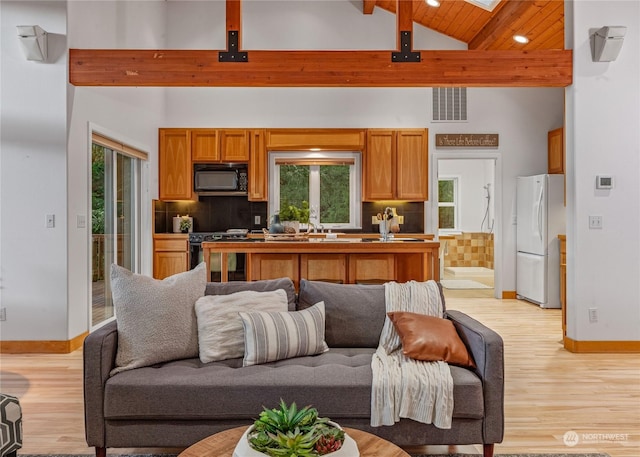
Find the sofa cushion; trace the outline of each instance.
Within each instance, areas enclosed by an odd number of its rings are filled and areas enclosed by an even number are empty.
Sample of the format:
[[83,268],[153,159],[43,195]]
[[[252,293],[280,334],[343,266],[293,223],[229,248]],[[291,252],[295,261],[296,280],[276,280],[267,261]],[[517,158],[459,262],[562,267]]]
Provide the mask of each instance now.
[[358,347],[377,348],[379,341],[380,335],[385,319],[385,292],[384,285],[369,285],[339,284],[301,279],[300,286],[298,309],[305,309],[320,301],[324,301],[326,315],[325,340],[329,347]]
[[324,339],[325,333],[325,309],[322,301],[309,308],[301,311],[285,312],[239,312],[244,328],[245,353],[243,363],[245,367],[289,358],[319,354],[328,350]]
[[286,292],[282,289],[272,291],[260,292],[248,290],[225,295],[207,295],[200,298],[195,303],[198,331],[199,357],[203,363],[244,356],[244,331],[242,321],[239,315],[239,311],[287,311],[288,304]]
[[113,263],[111,270],[111,285],[118,326],[118,346],[115,366],[112,375],[122,371],[166,361],[198,356],[197,324],[194,308],[196,300],[204,295],[206,280],[206,264],[202,263],[194,269],[159,280],[134,273]]
[[[110,420],[160,420],[164,421],[195,420],[245,420],[249,423],[256,419],[263,406],[276,407],[281,399],[301,405],[312,405],[318,408],[320,414],[340,422],[341,418],[369,418],[371,401],[371,358],[375,348],[332,348],[327,352],[314,356],[294,358],[243,368],[241,358],[203,364],[196,358],[169,362],[160,365],[122,372],[108,379],[106,384],[105,419]],[[449,365],[454,383],[454,418],[481,419],[484,412],[481,380],[471,370]]]
[[475,364],[466,347],[458,335],[453,323],[447,319],[411,312],[389,312],[388,315],[401,340],[403,354],[413,359],[424,361],[444,361],[448,363],[475,368]]
[[210,282],[206,284],[205,295],[225,295],[241,291],[251,290],[261,292],[282,289],[287,293],[288,310],[293,312],[296,308],[296,295],[294,285],[291,279],[287,277],[282,278],[247,282],[243,281],[234,281],[223,283]]

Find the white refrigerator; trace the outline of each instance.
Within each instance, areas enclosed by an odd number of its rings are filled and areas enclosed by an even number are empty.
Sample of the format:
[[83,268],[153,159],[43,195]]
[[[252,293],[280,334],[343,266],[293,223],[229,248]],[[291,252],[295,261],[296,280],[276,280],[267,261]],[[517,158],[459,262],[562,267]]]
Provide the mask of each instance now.
[[517,223],[516,239],[517,249],[516,276],[516,292],[518,297],[540,305],[544,308],[560,308],[560,246],[557,234],[565,234],[564,180],[564,176],[555,173],[524,177],[517,177],[516,201]]

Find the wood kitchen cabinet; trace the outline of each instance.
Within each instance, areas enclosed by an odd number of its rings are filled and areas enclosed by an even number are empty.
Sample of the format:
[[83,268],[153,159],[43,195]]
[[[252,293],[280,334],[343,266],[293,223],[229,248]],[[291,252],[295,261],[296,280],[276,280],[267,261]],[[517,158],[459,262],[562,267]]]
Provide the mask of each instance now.
[[567,337],[566,336],[566,331],[567,327],[566,322],[566,308],[567,304],[566,299],[566,236],[561,234],[558,237],[560,241],[560,299],[562,311],[562,326],[563,338]]
[[265,142],[265,131],[260,129],[250,131],[250,152],[248,170],[248,177],[249,181],[248,190],[248,200],[253,201],[268,201],[268,154]]
[[219,162],[221,159],[220,154],[218,130],[214,129],[191,129],[191,154],[193,162],[206,162],[204,163]]
[[300,276],[309,280],[334,282],[337,283],[347,283],[347,254],[324,254],[310,253],[310,254],[300,254]]
[[180,129],[168,128],[170,129],[159,129],[159,196],[160,200],[170,201],[175,200],[193,200],[191,144],[191,131],[188,129]]
[[564,130],[562,127],[548,132],[548,174],[565,174],[565,165]]
[[220,154],[222,162],[249,162],[249,150],[250,146],[249,135],[249,130],[243,129],[227,129],[223,130],[219,130],[220,142]]
[[247,267],[251,273],[251,280],[256,280],[275,279],[283,277],[287,277],[291,278],[297,291],[299,284],[299,254],[291,253],[274,254],[270,253],[268,254],[255,254],[248,259]]
[[365,284],[370,283],[382,283],[396,280],[395,258],[395,254],[353,254],[349,256],[349,283],[361,283]]
[[154,249],[153,266],[153,277],[157,279],[162,279],[175,274],[187,271],[189,267],[188,235],[174,234],[155,234],[153,238]]
[[428,199],[428,138],[426,129],[403,129],[399,130],[381,129],[370,129],[367,133],[367,148],[364,157],[363,195],[365,201],[388,200],[398,200],[423,201]]

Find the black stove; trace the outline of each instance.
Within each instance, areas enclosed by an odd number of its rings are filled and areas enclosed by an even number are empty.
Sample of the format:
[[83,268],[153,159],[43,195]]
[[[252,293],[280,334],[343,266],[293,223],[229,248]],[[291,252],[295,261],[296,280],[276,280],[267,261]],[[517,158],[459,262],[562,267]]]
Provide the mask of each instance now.
[[248,239],[248,229],[228,229],[227,231],[219,232],[197,232],[189,234],[189,244],[201,244],[202,242],[217,241],[221,241],[244,240]]

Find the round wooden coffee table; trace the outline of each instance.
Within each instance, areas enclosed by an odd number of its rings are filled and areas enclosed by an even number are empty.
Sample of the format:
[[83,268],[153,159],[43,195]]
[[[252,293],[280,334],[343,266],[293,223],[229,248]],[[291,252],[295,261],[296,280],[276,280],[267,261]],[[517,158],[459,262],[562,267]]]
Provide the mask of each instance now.
[[[246,426],[242,426],[224,431],[210,436],[194,444],[179,454],[179,457],[232,457],[235,448],[240,438],[247,428]],[[344,428],[345,432],[356,441],[361,457],[376,457],[380,456],[391,457],[410,457],[410,455],[397,446],[390,442],[369,433],[355,429],[348,428]]]

